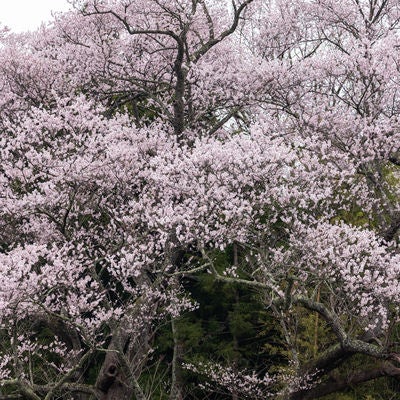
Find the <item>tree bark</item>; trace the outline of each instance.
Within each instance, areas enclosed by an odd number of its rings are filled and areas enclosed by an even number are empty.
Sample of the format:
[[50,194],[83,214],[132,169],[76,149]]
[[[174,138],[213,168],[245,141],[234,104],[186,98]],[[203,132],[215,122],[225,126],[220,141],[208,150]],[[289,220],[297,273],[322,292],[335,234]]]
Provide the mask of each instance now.
[[356,385],[382,377],[391,377],[400,378],[400,368],[395,367],[392,363],[386,362],[377,368],[365,370],[359,370],[347,375],[335,379],[331,378],[327,381],[317,386],[304,390],[292,394],[290,400],[313,400],[330,394],[339,392],[348,388],[354,385]]
[[110,344],[104,360],[103,365],[96,381],[96,388],[102,392],[101,400],[131,400],[134,393],[133,388],[129,381],[130,375],[121,359],[123,349],[127,338],[120,333],[116,333],[113,337]]
[[179,330],[176,322],[173,318],[171,322],[172,328],[173,340],[174,344],[173,349],[172,372],[172,378],[171,389],[170,393],[169,400],[182,400],[184,396],[183,395],[183,382],[181,366],[182,362],[183,350],[183,344],[181,339],[179,336]]

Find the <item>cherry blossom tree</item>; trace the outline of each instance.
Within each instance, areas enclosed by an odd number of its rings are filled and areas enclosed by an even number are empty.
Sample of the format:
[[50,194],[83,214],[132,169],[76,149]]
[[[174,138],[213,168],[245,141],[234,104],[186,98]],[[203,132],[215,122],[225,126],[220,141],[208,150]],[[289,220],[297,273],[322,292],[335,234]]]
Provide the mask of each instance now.
[[[397,317],[398,245],[399,215],[398,163],[399,145],[397,105],[398,47],[398,4],[389,1],[301,2],[273,2],[264,10],[256,9],[254,14],[262,24],[255,33],[257,39],[251,50],[282,68],[280,75],[269,78],[264,95],[260,100],[261,114],[276,118],[285,141],[292,144],[300,157],[291,173],[295,176],[304,164],[306,177],[319,186],[310,190],[301,183],[303,198],[286,184],[293,202],[280,211],[278,236],[274,229],[264,229],[249,271],[253,285],[272,286],[268,303],[281,318],[295,363],[302,364],[296,344],[296,323],[286,314],[296,312],[299,306],[318,315],[331,329],[337,342],[331,347],[326,345],[321,355],[297,368],[302,372],[322,371],[316,377],[349,362],[350,356],[361,353],[383,361],[376,367],[325,380],[313,389],[300,391],[292,398],[313,398],[380,376],[398,376],[395,330]],[[315,193],[326,188],[323,196],[313,198]],[[276,287],[286,290],[284,294],[274,293]],[[386,260],[381,268],[377,256]],[[310,260],[317,254],[317,264]]]
[[[76,6],[79,10],[59,17],[54,26],[31,35],[4,34],[2,52],[2,165],[2,276],[5,282],[2,292],[2,327],[5,339],[2,362],[2,385],[29,398],[52,398],[56,395],[80,397],[89,395],[104,399],[148,398],[138,381],[151,353],[154,330],[159,322],[175,317],[194,306],[182,291],[177,273],[183,248],[177,243],[176,226],[168,227],[170,210],[157,207],[161,193],[153,184],[160,168],[157,163],[167,163],[200,135],[200,127],[206,126],[216,131],[229,119],[236,104],[229,104],[230,96],[215,99],[214,107],[202,100],[197,75],[187,78],[190,63],[195,63],[236,30],[240,15],[249,2],[239,3],[226,19],[215,17],[223,8],[199,2],[188,7],[177,2],[171,5],[150,1],[145,12],[136,3],[102,2]],[[103,365],[95,382],[89,385],[85,381],[85,370],[98,359]],[[181,397],[177,377],[179,366],[174,361],[170,398]],[[200,93],[186,101],[191,86]],[[195,100],[199,105],[195,115],[192,110]],[[190,136],[183,133],[190,124]],[[209,66],[198,68],[204,74]]]
[[[399,152],[398,61],[400,8],[394,0],[348,0],[341,2],[308,0],[259,2],[247,0],[226,5],[225,1],[131,0],[72,1],[75,11],[59,15],[51,25],[32,34],[2,33],[0,55],[2,97],[0,105],[1,263],[0,318],[1,336],[0,383],[9,399],[18,394],[34,400],[56,398],[149,399],[140,379],[152,356],[154,336],[160,323],[174,320],[195,306],[182,286],[182,278],[207,271],[221,282],[240,284],[259,292],[267,310],[278,320],[288,350],[290,365],[283,374],[256,376],[217,365],[184,367],[208,375],[211,381],[244,398],[276,397],[311,400],[381,376],[400,376],[396,331],[400,304],[399,203]],[[300,320],[305,311],[329,328],[329,337],[313,341],[317,348],[312,358],[302,357],[298,341]],[[175,341],[168,391],[171,400],[185,397],[180,375],[183,367],[180,345]],[[342,370],[359,354],[375,366],[346,376]],[[234,245],[239,259],[222,272],[215,259]],[[95,380],[89,380],[87,370],[99,364]]]

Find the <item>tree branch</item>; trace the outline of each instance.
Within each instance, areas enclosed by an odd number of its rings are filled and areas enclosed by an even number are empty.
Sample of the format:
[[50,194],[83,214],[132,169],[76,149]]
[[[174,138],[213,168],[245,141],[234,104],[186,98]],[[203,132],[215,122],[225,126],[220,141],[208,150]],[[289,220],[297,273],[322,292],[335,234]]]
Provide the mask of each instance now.
[[333,313],[323,304],[304,297],[294,297],[291,303],[301,305],[310,310],[317,312],[328,324],[337,337],[343,349],[348,352],[364,354],[380,359],[388,359],[392,356],[386,352],[384,348],[358,339],[354,339],[349,337],[342,326],[339,317]]
[[197,51],[192,55],[191,61],[196,62],[213,47],[227,37],[233,33],[236,29],[238,25],[241,14],[243,11],[253,0],[246,0],[237,8],[233,0],[234,16],[233,21],[231,25],[228,29],[221,33],[218,38],[212,38],[206,43]]
[[291,400],[310,400],[322,397],[332,393],[336,393],[354,385],[356,385],[385,376],[399,378],[400,376],[400,368],[395,367],[392,363],[386,362],[377,368],[355,371],[350,374],[336,378],[330,378],[328,381],[310,389],[297,392],[291,396]]

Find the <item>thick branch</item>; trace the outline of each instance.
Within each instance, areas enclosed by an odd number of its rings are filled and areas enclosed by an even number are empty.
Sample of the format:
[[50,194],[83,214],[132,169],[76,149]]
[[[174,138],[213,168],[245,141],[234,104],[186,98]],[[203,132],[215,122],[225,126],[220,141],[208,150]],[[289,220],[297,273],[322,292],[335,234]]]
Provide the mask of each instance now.
[[391,222],[388,228],[383,232],[383,236],[385,240],[385,241],[389,242],[395,239],[396,235],[400,228],[400,213],[394,217]]
[[316,377],[319,377],[336,368],[344,361],[352,356],[355,353],[343,348],[340,343],[337,343],[332,346],[320,354],[317,359],[315,359],[305,364],[302,368],[302,372],[306,374],[311,373],[316,374]]
[[[63,391],[75,393],[83,393],[94,396],[95,399],[101,399],[101,393],[97,389],[90,385],[83,384],[71,382],[66,382],[57,386],[57,391]],[[55,385],[34,385],[33,387],[36,392],[41,393],[54,393]]]
[[338,316],[330,311],[325,305],[304,297],[293,297],[292,303],[304,306],[304,307],[321,315],[331,328],[337,337],[343,349],[348,352],[364,354],[380,359],[387,359],[391,356],[382,348],[373,344],[362,341],[362,340],[350,338],[342,327],[341,322]]
[[395,165],[398,166],[400,166],[400,158],[395,156],[393,156],[389,158],[389,161]]
[[22,394],[24,398],[28,399],[37,400],[41,400],[41,399],[28,384],[18,379],[11,379],[7,380],[0,380],[0,387],[7,386],[16,386],[18,391]]
[[175,135],[180,139],[185,128],[184,117],[184,113],[185,105],[184,101],[185,87],[186,74],[183,68],[184,52],[184,40],[179,37],[178,44],[178,52],[174,64],[174,71],[176,75],[176,80],[174,97],[173,108],[174,109],[173,126]]
[[319,398],[326,395],[344,390],[354,385],[356,385],[385,376],[399,378],[400,376],[400,368],[395,367],[393,364],[387,362],[376,368],[356,371],[348,375],[334,379],[332,378],[326,382],[310,389],[297,392],[291,396],[291,400],[309,400]]

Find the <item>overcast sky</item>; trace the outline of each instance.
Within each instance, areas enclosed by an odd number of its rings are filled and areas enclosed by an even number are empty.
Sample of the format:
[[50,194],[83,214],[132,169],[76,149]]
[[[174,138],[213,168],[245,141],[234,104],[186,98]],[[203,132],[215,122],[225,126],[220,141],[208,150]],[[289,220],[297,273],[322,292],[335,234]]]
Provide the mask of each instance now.
[[62,11],[67,10],[71,7],[66,0],[0,0],[0,23],[7,26],[16,32],[21,32],[29,30],[33,30],[40,26],[41,22],[51,20],[51,11]]

